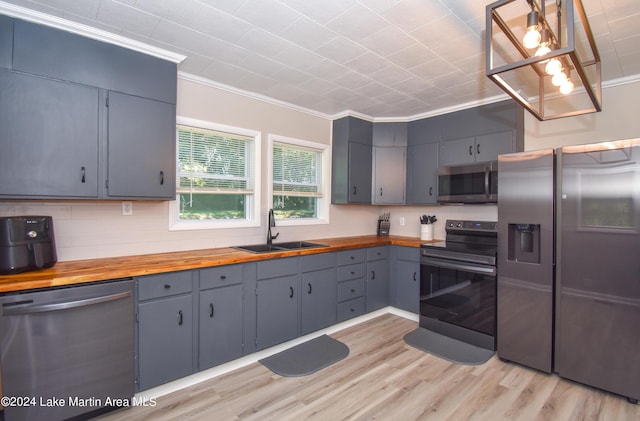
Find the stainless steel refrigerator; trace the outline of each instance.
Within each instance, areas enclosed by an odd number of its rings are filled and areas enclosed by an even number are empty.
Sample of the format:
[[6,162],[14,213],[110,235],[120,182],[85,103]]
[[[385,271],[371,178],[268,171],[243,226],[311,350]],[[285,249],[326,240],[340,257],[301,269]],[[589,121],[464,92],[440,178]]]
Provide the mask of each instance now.
[[547,372],[556,371],[560,376],[625,396],[631,401],[640,400],[640,140],[625,140],[503,155],[499,156],[498,183],[498,240],[497,351],[499,357]]

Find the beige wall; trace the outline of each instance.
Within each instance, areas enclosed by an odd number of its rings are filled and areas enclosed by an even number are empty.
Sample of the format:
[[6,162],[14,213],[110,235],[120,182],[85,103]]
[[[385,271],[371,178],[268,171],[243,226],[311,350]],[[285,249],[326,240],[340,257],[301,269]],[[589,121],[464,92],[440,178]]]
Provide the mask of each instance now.
[[[261,214],[262,226],[258,228],[226,229],[193,231],[168,231],[168,202],[134,202],[134,215],[121,216],[121,202],[101,201],[0,201],[0,216],[35,214],[54,216],[59,261],[126,255],[131,255],[228,246],[265,242],[266,187],[264,187]],[[268,133],[329,144],[331,135],[331,121],[325,118],[275,105],[190,81],[179,79],[177,115],[262,131],[265,143]],[[392,212],[391,234],[419,236],[419,215],[424,214],[436,215],[439,220],[435,226],[435,238],[444,238],[444,222],[447,218],[497,220],[496,206],[397,206],[337,205],[330,208],[330,225],[295,227],[277,227],[275,231],[281,233],[279,239],[284,241],[375,234],[377,216],[382,212]],[[525,149],[535,149],[621,138],[639,137],[640,126],[635,110],[635,99],[640,93],[640,83],[604,89],[604,111],[598,114],[541,123],[527,115],[525,123],[526,131]],[[266,148],[262,148],[262,163],[266,162]],[[399,226],[400,217],[405,217],[405,226]],[[262,166],[263,177],[266,177],[266,165]]]

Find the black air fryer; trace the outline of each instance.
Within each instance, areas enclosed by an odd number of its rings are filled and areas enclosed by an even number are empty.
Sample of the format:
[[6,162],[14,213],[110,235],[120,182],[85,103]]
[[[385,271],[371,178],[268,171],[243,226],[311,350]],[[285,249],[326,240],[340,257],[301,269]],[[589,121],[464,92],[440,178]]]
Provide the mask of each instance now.
[[48,216],[17,216],[15,217],[0,217],[0,274],[12,274],[43,269],[53,266],[57,260],[52,217]]

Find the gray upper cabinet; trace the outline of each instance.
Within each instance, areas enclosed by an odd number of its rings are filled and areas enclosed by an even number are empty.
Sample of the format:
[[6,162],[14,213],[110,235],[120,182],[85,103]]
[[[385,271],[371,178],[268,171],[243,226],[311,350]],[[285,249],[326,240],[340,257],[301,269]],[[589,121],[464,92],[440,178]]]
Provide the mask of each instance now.
[[406,204],[437,204],[437,176],[439,145],[438,143],[427,143],[423,144],[410,145],[407,149],[407,185]]
[[6,16],[0,15],[0,68],[11,68],[12,64],[13,48],[13,19]]
[[175,112],[177,77],[176,64],[120,47],[44,26],[0,16],[0,68],[4,68],[0,88],[0,146],[2,150],[0,175],[9,182],[0,188],[0,198],[82,198],[171,200],[175,198]]
[[504,153],[510,153],[515,151],[514,130],[500,132],[482,135],[443,142],[440,148],[440,164],[444,166],[478,162],[494,161],[498,159],[498,155]]
[[0,70],[0,171],[0,196],[18,198],[34,196],[53,197],[98,198],[99,91],[95,88],[17,73],[6,70]]
[[372,180],[372,189],[371,204],[405,204],[405,198],[407,127],[407,123],[382,122],[384,123],[373,123],[372,141],[373,145]]
[[174,104],[176,103],[176,64],[114,45],[80,36],[64,31],[45,26],[22,21],[16,19],[14,25],[13,69],[19,71],[131,94]]
[[407,123],[399,122],[381,122],[379,123],[373,123],[372,136],[372,143],[374,147],[402,147],[407,146]]
[[332,204],[358,203],[371,203],[372,173],[372,123],[353,117],[344,117],[333,122],[332,171]]
[[373,182],[371,204],[405,204],[406,158],[406,147],[373,147]]
[[107,195],[112,198],[125,197],[169,199],[175,199],[175,105],[163,102],[109,91],[108,112],[108,138]]
[[429,118],[413,121],[408,124],[407,141],[407,159],[406,204],[437,204],[437,177],[439,146],[441,139],[441,116]]
[[491,161],[497,160],[498,154],[522,151],[524,147],[524,109],[513,101],[509,100],[501,102],[459,111],[442,116],[442,140],[439,157],[439,165],[442,166]]

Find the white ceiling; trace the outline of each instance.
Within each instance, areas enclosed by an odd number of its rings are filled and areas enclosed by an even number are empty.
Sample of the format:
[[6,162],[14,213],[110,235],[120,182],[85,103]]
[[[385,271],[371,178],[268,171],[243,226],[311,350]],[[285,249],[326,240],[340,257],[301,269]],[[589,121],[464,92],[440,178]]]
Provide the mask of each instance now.
[[[3,0],[0,5],[15,5],[94,28],[187,56],[178,66],[179,71],[256,96],[328,116],[336,116],[348,113],[376,120],[405,119],[449,109],[460,108],[501,96],[502,92],[485,75],[484,37],[485,27],[485,7],[492,1],[472,0],[34,0]],[[603,82],[637,77],[640,71],[640,0],[583,0],[601,57]]]

